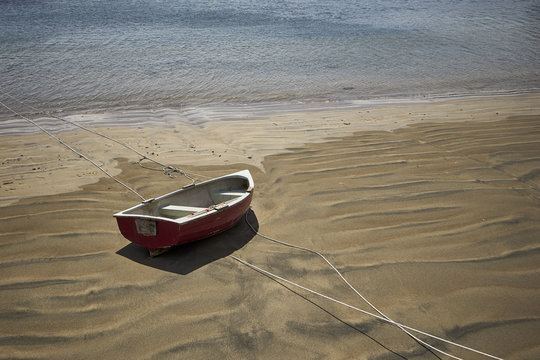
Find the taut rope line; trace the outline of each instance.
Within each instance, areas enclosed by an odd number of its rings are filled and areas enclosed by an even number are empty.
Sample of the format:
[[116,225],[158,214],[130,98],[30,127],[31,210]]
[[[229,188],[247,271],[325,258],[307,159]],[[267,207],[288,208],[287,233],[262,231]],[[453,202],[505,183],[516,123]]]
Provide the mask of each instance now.
[[[269,237],[258,232],[249,222],[246,215],[245,220],[250,228],[258,235],[266,239],[279,244],[309,252],[318,256],[324,260],[338,275],[345,283],[352,290],[366,303],[381,316],[391,321],[392,320],[370,302],[348,282],[342,274],[324,255],[317,251],[304,247],[288,243]],[[437,351],[439,351],[451,357],[454,357],[441,351],[426,343],[402,327],[398,324],[397,326],[408,335],[418,342],[422,345]]]
[[[265,275],[279,280],[326,299],[349,308],[380,320],[417,333],[421,334],[439,341],[459,347],[496,360],[502,360],[504,359],[476,350],[465,346],[436,336],[420,330],[394,321],[384,317],[361,309],[308,288],[284,278],[280,276],[258,267],[231,254],[230,257],[239,262]],[[463,360],[463,359],[445,352],[433,346],[429,345],[428,346],[437,351],[454,359]]]
[[360,309],[300,285],[272,273],[231,255],[232,258],[247,266],[268,276],[278,279],[309,292],[327,299],[381,320],[395,325],[422,345],[433,350],[457,360],[463,360],[460,358],[450,354],[429,344],[409,332],[412,331],[429,337],[455,346],[497,360],[503,360],[500,358],[480,351],[439,337],[399,323],[394,321],[383,313],[370,302],[348,282],[339,270],[323,255],[319,252],[308,248],[288,243],[263,235],[254,228],[249,221],[246,213],[245,221],[254,233],[262,237],[275,243],[309,252],[321,257],[357,295],[380,315],[377,315]]
[[[184,176],[194,184],[196,180],[187,174],[191,174],[198,177],[208,178],[205,176],[189,172],[160,162],[142,153],[131,146],[121,141],[92,129],[86,127],[73,121],[60,117],[56,115],[42,112],[33,106],[22,101],[3,91],[2,94],[23,105],[31,109],[44,114],[48,117],[53,118],[68,123],[81,129],[116,143],[133,152],[140,156],[141,158],[138,162],[139,166],[152,170],[157,170],[146,167],[141,164],[141,161],[148,160],[162,167],[164,173],[170,177],[175,177],[172,175],[176,172]],[[2,103],[2,105],[18,116],[23,117],[22,115],[14,111]]]
[[75,149],[53,134],[34,121],[23,115],[18,113],[2,102],[0,100],[0,104],[13,113],[37,127],[48,135],[56,140],[61,144],[76,154],[88,161],[97,168],[109,177],[136,195],[144,202],[146,199],[131,187],[121,181],[111,174],[101,166],[91,159],[82,153]]

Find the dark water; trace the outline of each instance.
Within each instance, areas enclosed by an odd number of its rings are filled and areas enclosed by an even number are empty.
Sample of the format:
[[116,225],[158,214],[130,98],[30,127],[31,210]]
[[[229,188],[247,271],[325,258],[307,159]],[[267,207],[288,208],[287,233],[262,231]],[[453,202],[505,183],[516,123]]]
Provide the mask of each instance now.
[[[222,104],[246,104],[332,101],[362,99],[480,94],[537,90],[540,86],[540,1],[406,0],[378,1],[356,0],[319,1],[205,0],[102,1],[96,0],[0,0],[0,89],[40,109],[76,111],[101,109],[175,107]],[[15,106],[15,102],[0,93],[1,100]]]

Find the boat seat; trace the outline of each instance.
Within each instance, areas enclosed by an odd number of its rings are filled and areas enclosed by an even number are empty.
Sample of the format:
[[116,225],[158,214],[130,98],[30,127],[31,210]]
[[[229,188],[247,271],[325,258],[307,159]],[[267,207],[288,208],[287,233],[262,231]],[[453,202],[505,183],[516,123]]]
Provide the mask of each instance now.
[[178,218],[186,216],[195,213],[205,210],[207,208],[199,207],[184,206],[176,205],[168,205],[159,209],[160,215],[174,218]]
[[217,192],[213,192],[211,193],[211,197],[215,204],[219,204],[226,201],[234,199],[240,197],[245,194],[245,192],[237,191],[221,191]]

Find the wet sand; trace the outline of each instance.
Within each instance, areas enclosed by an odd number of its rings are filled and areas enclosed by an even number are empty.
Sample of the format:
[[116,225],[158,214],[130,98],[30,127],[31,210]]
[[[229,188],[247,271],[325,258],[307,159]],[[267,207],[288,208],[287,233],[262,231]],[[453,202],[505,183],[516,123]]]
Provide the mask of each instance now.
[[[394,320],[505,359],[531,359],[540,358],[540,246],[540,96],[533,95],[455,100],[422,104],[399,104],[369,108],[281,114],[270,119],[242,119],[201,124],[173,123],[165,130],[158,127],[100,127],[106,132],[124,140],[163,161],[211,177],[246,168],[255,176],[256,192],[248,218],[262,234],[323,252],[361,293]],[[155,259],[120,235],[111,214],[138,203],[137,198],[43,134],[2,137],[0,173],[0,352],[4,358],[83,358],[218,359],[228,358],[437,359],[432,354],[396,328],[264,276],[230,258],[231,254],[317,291],[366,310],[371,311],[318,257],[278,245],[255,235],[244,222],[218,236],[178,248]],[[103,163],[108,170],[148,197],[160,195],[187,183],[183,178],[172,179],[136,164],[137,158],[117,146],[76,130],[58,135]],[[439,343],[432,343],[457,356],[475,360],[483,357]]]

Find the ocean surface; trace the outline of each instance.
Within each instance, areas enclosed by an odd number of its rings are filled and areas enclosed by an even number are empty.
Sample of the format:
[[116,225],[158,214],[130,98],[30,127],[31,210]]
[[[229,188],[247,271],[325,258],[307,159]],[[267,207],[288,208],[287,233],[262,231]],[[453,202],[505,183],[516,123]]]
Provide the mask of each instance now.
[[[310,1],[294,0],[269,1],[257,0],[23,0],[0,0],[0,101],[24,113],[36,112],[11,99],[8,94],[41,110],[63,112],[226,106],[256,106],[262,104],[310,104],[359,100],[459,96],[538,91],[540,87],[540,2],[536,0],[385,0],[381,1],[361,0]],[[6,108],[1,108],[0,117],[10,116]]]

